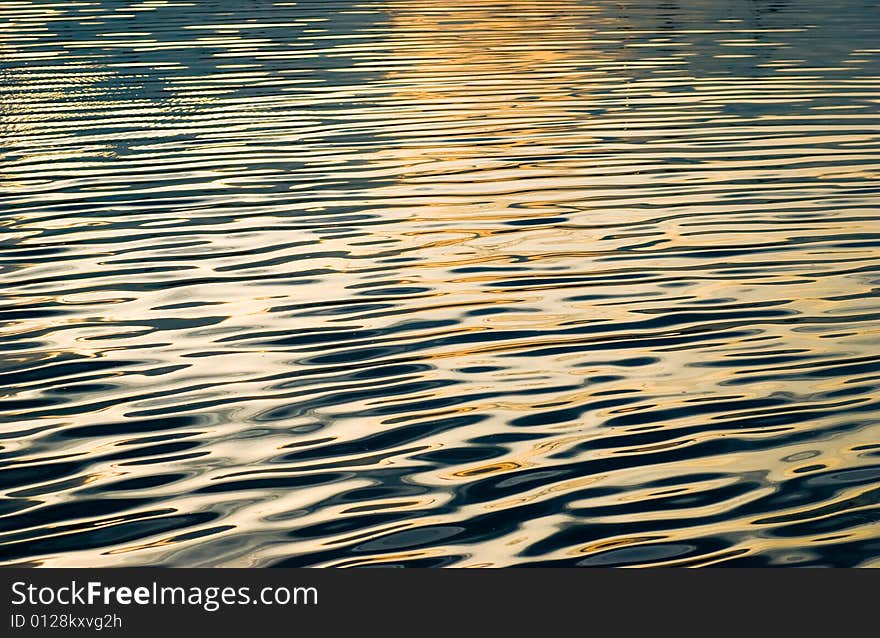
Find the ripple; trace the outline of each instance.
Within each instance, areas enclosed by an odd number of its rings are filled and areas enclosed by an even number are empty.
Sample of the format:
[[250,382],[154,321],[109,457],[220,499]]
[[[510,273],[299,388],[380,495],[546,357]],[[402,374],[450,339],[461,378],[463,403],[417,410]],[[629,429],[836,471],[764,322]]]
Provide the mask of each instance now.
[[653,2],[405,0],[254,2],[243,12],[225,2],[86,0],[73,4],[16,0],[0,6],[0,70],[7,88],[0,120],[4,202],[0,232],[0,563],[36,566],[851,566],[877,563],[880,331],[880,189],[880,62],[876,1]]

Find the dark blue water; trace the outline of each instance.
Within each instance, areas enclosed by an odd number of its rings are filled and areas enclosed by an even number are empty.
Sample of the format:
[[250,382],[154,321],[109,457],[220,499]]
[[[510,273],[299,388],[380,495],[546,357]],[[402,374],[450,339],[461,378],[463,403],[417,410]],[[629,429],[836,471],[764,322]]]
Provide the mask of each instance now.
[[130,0],[9,0],[0,10],[0,564],[60,566],[258,566],[767,565],[880,566],[880,6],[876,0],[632,0],[269,2]]

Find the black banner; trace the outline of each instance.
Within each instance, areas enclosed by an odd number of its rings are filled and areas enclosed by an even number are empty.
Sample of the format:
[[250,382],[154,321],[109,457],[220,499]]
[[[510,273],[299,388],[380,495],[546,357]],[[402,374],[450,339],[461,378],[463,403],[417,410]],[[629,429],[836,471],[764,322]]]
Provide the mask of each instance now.
[[783,632],[828,630],[848,632],[872,627],[876,572],[869,570],[613,570],[535,569],[479,570],[369,569],[357,570],[303,569],[0,569],[3,607],[0,636],[58,635],[172,636],[206,632],[208,636],[299,635],[335,635],[357,631],[373,636],[433,634],[438,631],[465,636],[486,632],[519,635],[606,635],[691,630],[704,635],[735,628],[747,634],[762,635],[776,625]]

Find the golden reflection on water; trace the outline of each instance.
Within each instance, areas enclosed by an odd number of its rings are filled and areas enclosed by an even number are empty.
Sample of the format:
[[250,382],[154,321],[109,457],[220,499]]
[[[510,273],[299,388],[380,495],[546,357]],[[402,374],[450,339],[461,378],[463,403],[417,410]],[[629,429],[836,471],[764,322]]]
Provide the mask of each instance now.
[[[878,61],[866,27],[849,24],[830,7],[805,25],[803,1],[765,7],[735,3],[445,2],[396,1],[327,7],[257,2],[247,14],[225,11],[223,3],[14,3],[0,11],[14,28],[0,36],[14,99],[2,102],[9,255],[0,264],[9,319],[0,330],[12,378],[3,389],[5,494],[19,510],[0,515],[0,560],[55,565],[517,565],[870,564],[878,552],[875,517],[877,285]],[[86,503],[77,514],[63,513],[67,503]]]

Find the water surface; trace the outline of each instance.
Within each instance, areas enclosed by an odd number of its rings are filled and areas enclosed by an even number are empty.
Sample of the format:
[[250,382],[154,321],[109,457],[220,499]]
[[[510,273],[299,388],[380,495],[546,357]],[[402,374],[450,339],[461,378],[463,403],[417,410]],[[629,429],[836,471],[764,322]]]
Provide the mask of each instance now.
[[0,563],[55,566],[415,566],[880,565],[880,4],[875,0],[524,0],[251,1],[10,0],[0,5],[0,491]]

